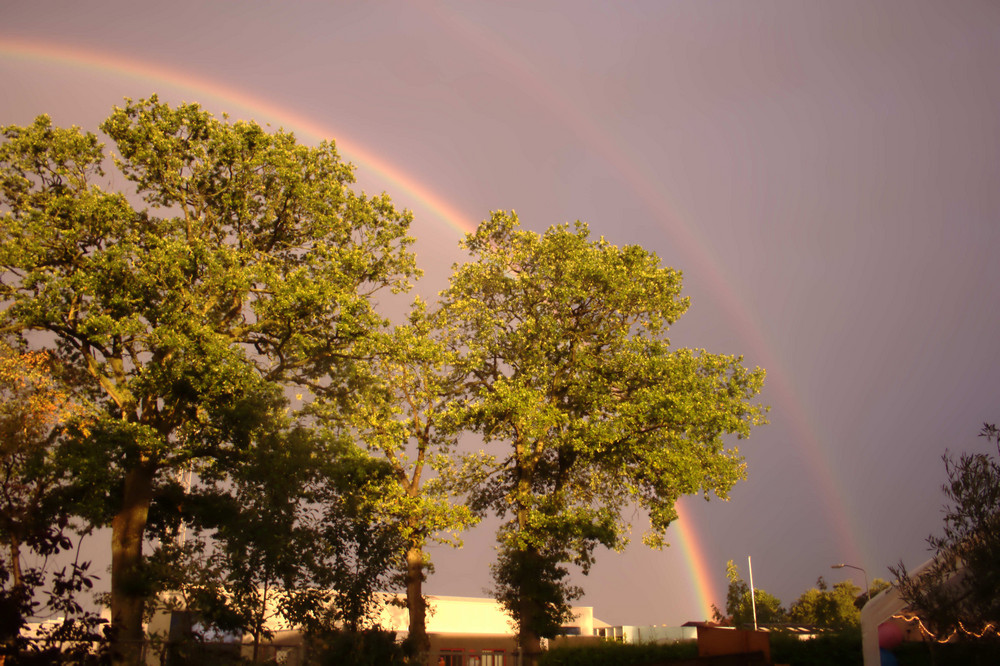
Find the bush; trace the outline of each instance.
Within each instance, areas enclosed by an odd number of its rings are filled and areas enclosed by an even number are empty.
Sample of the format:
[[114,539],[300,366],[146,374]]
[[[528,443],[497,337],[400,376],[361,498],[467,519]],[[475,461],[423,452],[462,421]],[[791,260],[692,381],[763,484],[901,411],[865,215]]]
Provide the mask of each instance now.
[[[860,631],[821,635],[815,639],[801,640],[793,635],[776,633],[771,636],[772,663],[787,664],[791,666],[862,666],[863,661]],[[951,644],[934,644],[915,642],[907,642],[894,649],[893,653],[900,666],[947,666],[953,664],[980,666],[1000,664],[1000,641],[965,641]]]
[[642,666],[648,664],[658,663],[673,659],[689,659],[697,657],[698,651],[696,641],[683,641],[666,644],[627,644],[609,641],[596,645],[559,647],[543,653],[540,659],[540,666]]
[[313,636],[310,645],[310,656],[308,663],[315,666],[405,666],[407,662],[401,645],[395,642],[395,632],[376,629],[355,632],[345,631],[336,631],[324,632],[322,636]]
[[819,635],[815,638],[804,640],[795,635],[776,632],[771,635],[771,662],[778,664],[789,664],[793,666],[862,666],[863,662],[861,634],[858,630]]
[[954,664],[960,664],[972,666],[990,666],[1000,663],[1000,643],[993,641],[964,641],[950,644],[905,643],[893,651],[900,666],[934,666]]

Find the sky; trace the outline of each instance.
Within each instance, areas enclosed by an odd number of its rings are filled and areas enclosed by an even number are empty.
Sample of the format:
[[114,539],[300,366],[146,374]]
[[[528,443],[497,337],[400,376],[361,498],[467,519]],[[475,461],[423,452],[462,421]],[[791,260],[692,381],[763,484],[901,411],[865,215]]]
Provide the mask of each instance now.
[[[414,291],[431,299],[446,284],[451,264],[464,260],[457,241],[493,210],[515,210],[525,228],[541,232],[551,225],[580,219],[615,245],[639,244],[682,272],[691,307],[670,333],[674,344],[743,356],[747,365],[764,367],[770,422],[739,443],[749,477],[734,488],[729,502],[685,498],[664,552],[642,547],[643,516],[635,514],[635,544],[622,553],[602,552],[588,578],[576,577],[597,617],[612,624],[673,624],[708,618],[707,603],[725,603],[725,562],[733,559],[745,577],[751,556],[754,582],[789,605],[822,575],[831,584],[849,578],[863,584],[862,572],[829,568],[840,562],[863,568],[868,578],[888,578],[890,564],[920,565],[929,556],[924,538],[940,531],[944,451],[989,452],[978,433],[983,422],[999,422],[1000,333],[1000,186],[1000,4],[967,0],[833,1],[453,2],[96,1],[6,0],[0,6],[0,124],[28,124],[39,114],[93,131],[124,97],[198,102],[212,112],[292,130],[305,144],[331,138],[357,169],[359,187],[413,210],[418,262],[427,274]],[[463,549],[436,548],[429,594],[479,596],[488,588],[494,524],[468,532]]]

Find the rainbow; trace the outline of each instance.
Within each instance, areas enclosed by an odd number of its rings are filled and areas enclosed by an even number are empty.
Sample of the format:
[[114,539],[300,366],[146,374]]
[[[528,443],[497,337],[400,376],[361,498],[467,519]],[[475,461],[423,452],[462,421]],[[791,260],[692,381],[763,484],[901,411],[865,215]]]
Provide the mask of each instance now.
[[713,603],[721,608],[725,609],[725,597],[720,595],[714,584],[715,575],[708,570],[708,559],[705,555],[699,538],[695,530],[695,523],[687,519],[683,498],[676,506],[678,518],[673,524],[678,530],[680,546],[691,577],[692,590],[697,604],[697,610],[704,613],[704,619],[711,619],[713,614]]
[[196,93],[202,98],[224,103],[230,112],[238,111],[256,115],[258,122],[276,121],[315,142],[335,137],[338,150],[346,157],[374,173],[418,202],[442,222],[462,235],[475,229],[473,218],[457,210],[441,196],[415,178],[359,145],[343,138],[337,130],[262,97],[251,95],[220,82],[169,67],[97,51],[76,49],[58,44],[35,42],[0,37],[0,55],[5,57],[106,72],[137,79],[141,81],[167,85]]
[[728,266],[710,251],[711,244],[699,233],[695,225],[681,223],[692,216],[679,215],[681,207],[666,198],[663,185],[655,182],[637,166],[641,161],[624,152],[628,142],[620,141],[582,112],[581,107],[558,93],[558,85],[541,79],[532,65],[517,49],[511,48],[490,31],[463,18],[457,11],[429,10],[429,14],[471,50],[475,49],[492,58],[537,99],[565,124],[571,128],[613,167],[657,216],[688,265],[700,279],[708,283],[734,325],[748,341],[758,363],[767,370],[766,392],[776,398],[775,403],[786,406],[783,415],[789,418],[793,433],[807,459],[807,470],[813,475],[819,497],[823,498],[828,520],[844,549],[843,558],[861,562],[871,561],[865,556],[869,549],[860,546],[858,536],[864,532],[850,520],[849,503],[842,489],[846,486],[833,475],[835,467],[828,453],[833,447],[819,437],[819,431],[797,395],[791,376],[763,335],[761,326],[741,300],[737,290],[740,282],[731,275]]
[[[738,297],[726,267],[708,250],[709,244],[672,212],[678,208],[666,200],[661,189],[640,171],[621,146],[570,103],[556,95],[552,86],[542,83],[528,65],[490,35],[479,30],[470,36],[470,28],[453,15],[441,18],[472,47],[488,50],[530,87],[532,91],[612,164],[655,213],[682,253],[722,300],[723,309],[746,335],[757,358],[769,370],[768,389],[776,392],[781,403],[790,406],[795,434],[811,457],[811,468],[827,506],[829,518],[846,550],[845,559],[865,561],[855,537],[858,533],[841,508],[847,506],[835,480],[824,447],[793,390],[785,370],[764,339],[760,329]],[[231,111],[257,117],[258,122],[273,121],[315,142],[337,136],[337,149],[353,162],[370,171],[419,204],[429,215],[460,236],[475,229],[473,218],[451,205],[445,198],[408,173],[346,138],[337,129],[262,97],[252,95],[218,81],[173,68],[98,51],[0,36],[0,56],[16,61],[39,62],[132,78],[142,82],[169,86],[197,94],[202,101],[211,100]],[[722,602],[712,581],[719,578],[706,570],[706,558],[693,524],[684,519],[684,507],[678,507],[678,540],[691,574],[691,582],[700,608],[710,617],[712,600]]]

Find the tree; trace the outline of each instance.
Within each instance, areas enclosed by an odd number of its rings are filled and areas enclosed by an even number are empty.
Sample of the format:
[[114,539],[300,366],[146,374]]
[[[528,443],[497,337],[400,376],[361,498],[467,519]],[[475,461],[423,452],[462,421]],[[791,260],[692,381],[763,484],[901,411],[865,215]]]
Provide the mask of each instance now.
[[317,496],[323,510],[317,525],[319,538],[314,544],[311,554],[313,578],[318,588],[333,590],[332,602],[317,612],[316,604],[309,604],[296,618],[311,633],[328,633],[336,627],[356,636],[370,629],[379,629],[376,615],[385,602],[382,592],[398,589],[399,572],[405,565],[406,540],[404,530],[380,509],[379,501],[396,482],[392,469],[384,461],[361,455],[339,466],[320,487]]
[[749,585],[740,577],[738,569],[733,561],[728,560],[726,573],[729,583],[727,591],[726,613],[722,613],[719,608],[713,605],[713,614],[716,621],[730,624],[735,627],[754,627],[755,618],[758,625],[779,623],[784,621],[787,615],[778,598],[762,589],[755,588],[752,603]]
[[751,402],[762,386],[764,371],[744,369],[740,358],[686,349],[671,349],[666,334],[669,326],[685,311],[688,301],[680,296],[681,274],[660,266],[656,255],[637,246],[616,247],[603,239],[591,241],[586,224],[554,226],[542,235],[520,229],[515,214],[496,212],[463,241],[473,260],[456,269],[442,298],[443,311],[464,345],[463,363],[469,393],[465,425],[498,452],[472,462],[472,468],[483,473],[471,494],[471,505],[506,518],[499,532],[499,558],[494,566],[495,594],[517,624],[521,648],[531,662],[540,650],[540,638],[556,632],[578,591],[570,583],[568,565],[575,564],[587,573],[596,547],[623,548],[629,530],[622,511],[633,501],[649,512],[651,530],[643,540],[654,546],[662,545],[665,530],[676,517],[675,501],[684,494],[725,495],[745,471],[737,449],[725,447],[724,435],[748,436],[752,426],[764,422],[764,408]]
[[868,600],[873,598],[883,591],[892,587],[892,585],[888,580],[877,577],[872,580],[866,593],[858,597],[856,604],[860,610]]
[[[0,654],[10,658],[32,652],[38,661],[60,657],[65,641],[76,639],[100,639],[101,619],[83,609],[76,596],[91,587],[93,579],[87,562],[75,561],[57,571],[48,571],[49,558],[73,547],[71,524],[74,486],[70,471],[60,461],[60,447],[67,422],[83,418],[84,410],[64,384],[50,355],[39,351],[19,351],[0,340],[0,540],[4,549],[0,554]],[[20,634],[28,619],[46,615],[63,617],[59,625],[43,633],[40,640],[28,643]],[[30,556],[26,567],[23,557]]]
[[356,633],[368,624],[381,600],[377,594],[391,587],[403,552],[403,537],[397,526],[382,519],[376,503],[395,480],[388,465],[357,450],[353,443],[336,440],[315,431],[299,427],[260,436],[235,460],[228,461],[216,478],[202,478],[185,500],[185,510],[194,529],[183,544],[169,544],[157,558],[171,583],[165,587],[178,593],[183,608],[196,613],[203,625],[229,633],[244,633],[252,637],[252,662],[257,663],[261,641],[272,636],[272,619],[304,628],[311,634],[336,625]]
[[180,540],[165,544],[157,554],[159,570],[166,574],[164,588],[178,594],[184,610],[196,613],[202,625],[227,633],[248,634],[252,640],[252,663],[258,663],[261,641],[271,637],[270,620],[279,616],[285,604],[309,586],[308,557],[303,556],[317,538],[309,523],[313,513],[305,505],[312,499],[306,488],[315,474],[314,454],[320,453],[307,432],[295,429],[263,433],[214,473],[207,470],[184,499],[183,509],[193,529]]
[[942,488],[948,500],[944,508],[944,530],[941,536],[930,535],[927,541],[934,556],[928,566],[918,573],[910,573],[902,562],[890,569],[895,576],[900,595],[912,610],[919,614],[926,627],[937,636],[945,639],[957,634],[996,638],[1000,620],[1000,428],[987,422],[979,434],[997,447],[998,457],[983,453],[963,453],[956,459],[947,451],[943,457],[948,480]]
[[[111,608],[120,660],[137,661],[144,599],[150,591],[143,581],[143,543],[150,507],[164,483],[178,471],[218,457],[223,450],[245,448],[255,432],[284,409],[281,386],[335,386],[351,360],[353,344],[381,322],[369,297],[380,289],[404,289],[415,272],[407,234],[410,214],[396,212],[387,196],[369,197],[351,191],[352,173],[329,142],[306,148],[285,131],[267,132],[255,123],[219,121],[193,103],[172,109],[154,97],[117,108],[101,128],[117,145],[116,167],[134,188],[132,199],[123,192],[105,192],[91,182],[103,176],[104,151],[95,134],[53,127],[45,115],[27,127],[6,126],[0,152],[0,205],[5,210],[0,236],[0,299],[5,304],[0,326],[21,331],[44,331],[52,354],[87,378],[90,394],[102,412],[87,436],[94,457],[104,456],[111,482],[112,571]],[[131,203],[137,196],[148,208],[139,211]]]
[[860,627],[860,607],[857,603],[858,599],[866,600],[867,596],[864,590],[849,580],[834,584],[832,591],[821,576],[817,581],[816,587],[806,591],[798,598],[789,611],[789,618],[792,622],[836,630],[856,629]]
[[459,533],[477,521],[473,513],[464,505],[456,504],[443,476],[453,466],[453,454],[461,427],[457,416],[465,381],[456,366],[457,352],[447,344],[450,332],[439,314],[428,312],[425,302],[416,300],[407,323],[370,338],[365,361],[356,365],[357,379],[349,395],[324,400],[316,411],[325,423],[346,430],[346,436],[355,436],[374,454],[382,457],[390,466],[395,482],[378,502],[380,512],[398,524],[405,542],[405,583],[409,621],[408,641],[418,654],[430,649],[426,628],[427,607],[422,590],[430,560],[425,548],[429,540],[460,546]]
[[63,534],[69,516],[57,495],[65,489],[66,473],[55,464],[56,446],[61,433],[59,426],[82,412],[69,393],[55,378],[49,355],[43,352],[18,352],[5,343],[0,342],[0,533],[7,556],[8,573],[15,589],[22,586],[21,547],[27,546],[36,552],[49,555],[66,543]]

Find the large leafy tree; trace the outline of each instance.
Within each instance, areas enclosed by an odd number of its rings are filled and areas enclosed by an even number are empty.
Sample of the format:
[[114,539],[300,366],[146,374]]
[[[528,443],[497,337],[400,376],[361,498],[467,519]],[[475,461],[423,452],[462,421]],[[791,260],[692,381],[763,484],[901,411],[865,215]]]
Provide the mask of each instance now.
[[859,598],[863,601],[867,599],[865,591],[849,580],[836,583],[831,590],[824,579],[820,576],[815,587],[803,592],[789,609],[789,619],[793,622],[824,628],[839,630],[857,629],[860,625],[860,608],[857,602]]
[[994,424],[984,424],[980,435],[997,448],[997,456],[990,453],[963,453],[957,459],[947,452],[943,456],[948,480],[942,487],[946,497],[943,534],[930,536],[927,540],[934,555],[929,565],[918,573],[911,573],[901,562],[892,569],[901,596],[936,636],[943,640],[957,634],[962,637],[977,636],[996,641],[1000,624],[1000,430]]
[[494,569],[497,596],[517,623],[522,651],[533,661],[542,637],[553,635],[569,611],[568,603],[577,592],[569,583],[567,564],[575,563],[587,572],[597,546],[623,548],[629,529],[622,512],[635,502],[648,512],[651,528],[644,540],[654,546],[662,544],[665,530],[676,517],[675,501],[684,494],[725,495],[745,471],[741,456],[723,440],[730,432],[742,438],[764,419],[764,408],[753,402],[763,383],[764,371],[744,369],[741,358],[670,346],[666,331],[687,308],[678,271],[662,267],[656,255],[638,246],[616,247],[603,239],[593,240],[585,224],[554,226],[542,235],[521,229],[514,214],[496,212],[463,240],[472,260],[456,269],[441,304],[463,342],[469,394],[466,426],[483,436],[493,456],[471,466],[482,473],[472,496],[474,507],[491,510],[506,519],[499,533],[499,557]]
[[131,193],[101,190],[105,154],[95,134],[57,128],[44,115],[27,127],[6,126],[0,152],[0,247],[2,326],[24,332],[45,331],[33,341],[48,346],[64,365],[80,370],[103,414],[89,432],[95,458],[100,455],[111,484],[112,569],[111,604],[120,655],[136,660],[144,599],[143,542],[151,505],[163,483],[181,469],[215,458],[221,450],[243,447],[282,405],[280,385],[327,386],[337,383],[356,341],[380,321],[369,298],[376,290],[405,288],[414,269],[407,233],[410,216],[397,211],[386,196],[370,197],[351,191],[352,173],[329,142],[307,148],[286,131],[269,132],[254,123],[218,120],[193,103],[172,108],[153,97],[117,108],[100,129],[116,143],[116,169],[132,185]]
[[849,579],[835,584],[831,589],[821,576],[815,587],[803,592],[789,609],[788,618],[790,622],[839,631],[858,629],[860,625],[860,612],[865,603],[884,589],[890,587],[890,583],[878,577],[872,580],[868,590],[864,590]]
[[419,654],[430,649],[426,629],[427,606],[422,591],[430,563],[426,547],[429,541],[460,546],[459,533],[477,520],[470,508],[457,502],[446,481],[455,459],[455,449],[461,428],[459,409],[465,387],[454,346],[448,342],[452,333],[439,312],[429,312],[425,303],[417,299],[406,322],[369,339],[365,361],[356,365],[357,376],[356,389],[339,400],[329,395],[315,411],[326,422],[359,439],[374,454],[389,464],[395,484],[383,488],[377,503],[380,513],[397,523],[405,542],[405,583],[407,599],[409,644]]

